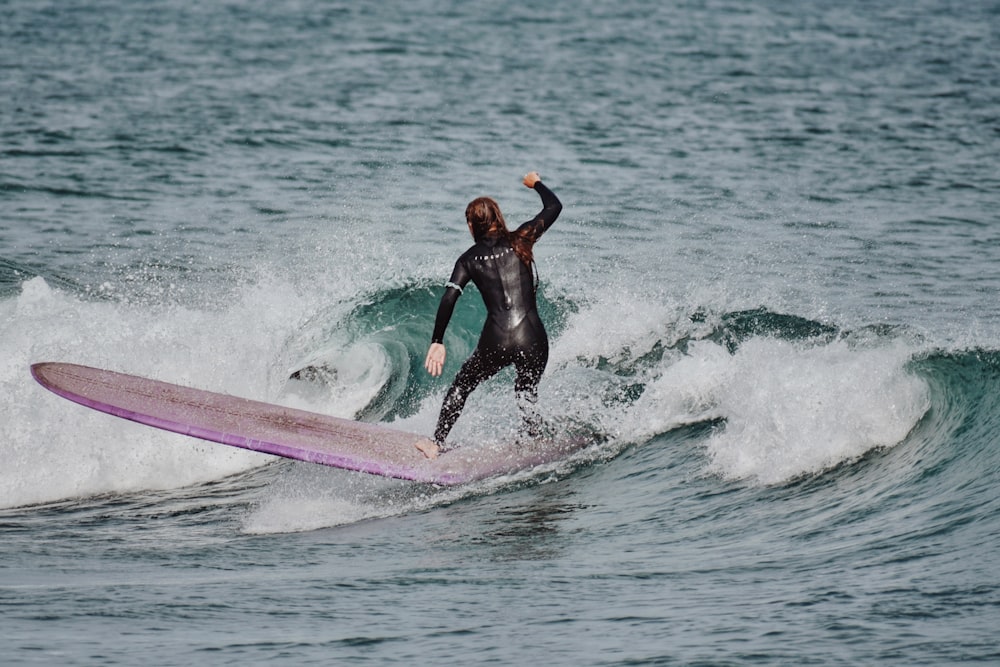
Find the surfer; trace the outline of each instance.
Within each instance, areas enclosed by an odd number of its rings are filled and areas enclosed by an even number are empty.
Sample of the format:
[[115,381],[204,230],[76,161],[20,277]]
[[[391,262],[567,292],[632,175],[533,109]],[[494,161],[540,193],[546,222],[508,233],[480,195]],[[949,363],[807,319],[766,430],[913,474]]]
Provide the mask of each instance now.
[[476,349],[461,367],[443,401],[433,440],[423,439],[416,446],[431,460],[444,450],[445,440],[461,413],[468,397],[480,384],[507,366],[514,365],[516,372],[515,393],[527,435],[538,436],[541,420],[534,407],[537,401],[537,388],[548,360],[548,338],[536,308],[533,245],[559,216],[562,206],[557,197],[542,182],[537,172],[530,172],[523,179],[524,186],[535,190],[541,197],[543,208],[533,219],[520,225],[514,232],[509,231],[497,202],[490,198],[480,197],[469,203],[466,209],[467,224],[475,242],[457,261],[438,308],[430,347],[425,360],[425,368],[434,377],[441,375],[446,356],[443,338],[457,300],[470,280],[479,288],[487,310],[487,317]]

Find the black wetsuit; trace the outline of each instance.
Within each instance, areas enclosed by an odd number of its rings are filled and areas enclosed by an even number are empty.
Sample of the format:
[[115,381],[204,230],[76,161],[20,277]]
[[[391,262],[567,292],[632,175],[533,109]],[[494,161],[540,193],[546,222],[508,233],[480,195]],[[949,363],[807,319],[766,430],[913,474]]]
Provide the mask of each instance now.
[[[462,366],[444,400],[435,433],[435,441],[441,446],[459,417],[469,395],[480,384],[507,366],[514,365],[516,370],[515,393],[529,434],[538,428],[540,421],[533,408],[537,400],[537,387],[548,361],[548,338],[536,308],[534,270],[517,256],[506,237],[487,236],[480,239],[458,259],[438,309],[432,342],[441,343],[458,298],[470,279],[478,288],[486,305],[487,315],[477,348]],[[558,198],[540,181],[533,186],[542,198],[543,209],[533,219],[522,224],[515,233],[521,232],[534,242],[554,223],[562,208]]]

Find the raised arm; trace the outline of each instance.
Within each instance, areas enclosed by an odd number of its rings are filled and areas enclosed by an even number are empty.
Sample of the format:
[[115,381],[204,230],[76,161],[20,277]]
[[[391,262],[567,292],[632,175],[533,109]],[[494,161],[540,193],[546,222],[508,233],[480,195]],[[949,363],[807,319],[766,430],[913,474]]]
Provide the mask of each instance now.
[[518,232],[524,233],[529,228],[531,241],[535,240],[548,230],[558,217],[562,209],[562,205],[556,195],[543,184],[537,172],[531,172],[524,177],[523,182],[525,186],[534,189],[541,196],[543,208],[533,219],[523,224],[518,228]]

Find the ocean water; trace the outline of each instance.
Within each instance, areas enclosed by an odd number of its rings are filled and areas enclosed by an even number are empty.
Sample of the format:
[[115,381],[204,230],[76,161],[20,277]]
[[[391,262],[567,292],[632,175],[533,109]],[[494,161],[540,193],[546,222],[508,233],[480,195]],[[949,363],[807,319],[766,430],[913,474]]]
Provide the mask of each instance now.
[[[9,665],[450,664],[649,665],[899,665],[1000,664],[1000,261],[1000,3],[735,0],[494,2],[154,1],[1,0],[0,46],[0,661]],[[535,168],[565,203],[562,217],[538,245],[541,306],[553,344],[540,402],[553,424],[581,423],[603,436],[583,455],[550,467],[454,489],[435,488],[275,459],[149,429],[84,409],[42,390],[29,376],[29,364],[47,360],[80,363],[429,433],[448,382],[477,339],[483,306],[467,292],[448,332],[449,365],[440,380],[420,369],[442,285],[469,240],[462,215],[468,199],[496,196],[510,222],[531,218],[540,204],[519,178]],[[477,392],[453,435],[468,446],[509,440],[516,414],[507,374]]]

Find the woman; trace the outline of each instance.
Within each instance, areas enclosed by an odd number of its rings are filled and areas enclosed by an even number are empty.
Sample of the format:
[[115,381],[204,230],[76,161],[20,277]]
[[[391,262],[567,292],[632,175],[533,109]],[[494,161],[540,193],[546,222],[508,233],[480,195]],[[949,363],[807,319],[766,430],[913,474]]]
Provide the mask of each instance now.
[[554,222],[563,208],[558,199],[541,181],[537,171],[524,176],[523,184],[538,191],[544,208],[531,220],[510,233],[496,201],[484,197],[473,200],[466,208],[466,221],[476,243],[458,259],[439,306],[431,343],[425,362],[425,369],[435,377],[441,375],[446,356],[443,337],[457,300],[470,280],[479,288],[487,310],[487,318],[476,349],[459,371],[443,402],[433,441],[421,440],[416,447],[429,458],[436,458],[443,449],[446,438],[459,417],[468,397],[482,383],[510,364],[516,368],[515,392],[528,435],[536,435],[541,422],[533,406],[537,401],[537,388],[548,359],[548,339],[536,307],[532,249],[535,242]]

